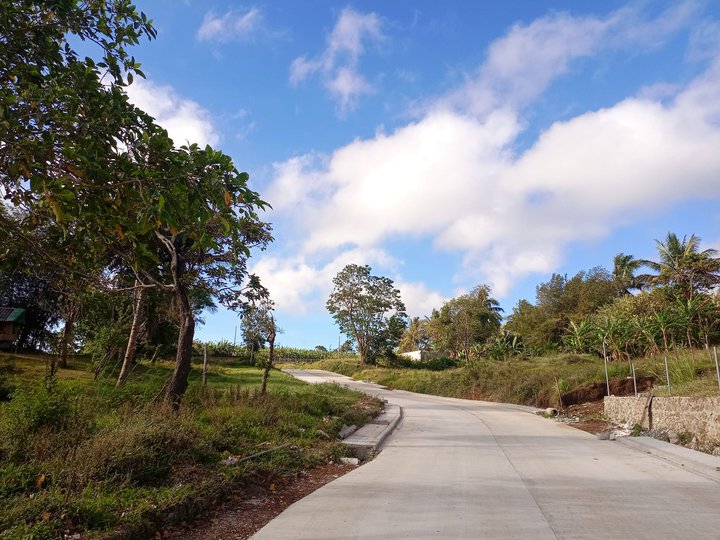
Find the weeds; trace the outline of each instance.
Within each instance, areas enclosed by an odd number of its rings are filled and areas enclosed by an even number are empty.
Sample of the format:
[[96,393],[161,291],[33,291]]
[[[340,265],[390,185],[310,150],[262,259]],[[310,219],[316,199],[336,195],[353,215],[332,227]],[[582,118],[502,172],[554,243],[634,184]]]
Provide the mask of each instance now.
[[[199,374],[193,373],[184,408],[178,416],[152,402],[168,374],[170,364],[139,365],[123,388],[116,392],[111,379],[93,382],[90,362],[80,360],[74,363],[76,377],[68,378],[68,372],[60,370],[60,379],[45,382],[37,359],[15,358],[0,362],[0,374],[12,389],[12,400],[0,404],[0,534],[0,538],[57,538],[63,534],[97,532],[119,527],[132,531],[132,536],[149,537],[164,523],[185,520],[235,487],[260,478],[273,479],[342,456],[346,452],[344,445],[319,434],[336,435],[343,423],[362,424],[379,411],[381,402],[333,385],[305,385],[281,373],[272,376],[269,394],[261,397],[257,391],[261,374],[257,369],[214,365],[207,387],[199,386]],[[229,468],[221,462],[224,456],[245,456],[285,444],[289,447],[256,458],[238,467]]]

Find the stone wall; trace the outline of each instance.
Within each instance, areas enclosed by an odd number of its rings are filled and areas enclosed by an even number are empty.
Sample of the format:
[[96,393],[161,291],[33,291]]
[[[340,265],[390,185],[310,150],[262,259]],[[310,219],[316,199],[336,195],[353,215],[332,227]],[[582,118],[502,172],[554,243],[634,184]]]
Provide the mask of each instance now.
[[[707,397],[703,398],[687,397],[653,397],[641,427],[645,429],[670,429],[679,432],[688,432],[705,444],[720,444],[720,397]],[[611,396],[604,398],[604,411],[609,420],[621,424],[629,423],[633,425],[639,424],[647,401],[647,396],[631,397],[617,397]]]

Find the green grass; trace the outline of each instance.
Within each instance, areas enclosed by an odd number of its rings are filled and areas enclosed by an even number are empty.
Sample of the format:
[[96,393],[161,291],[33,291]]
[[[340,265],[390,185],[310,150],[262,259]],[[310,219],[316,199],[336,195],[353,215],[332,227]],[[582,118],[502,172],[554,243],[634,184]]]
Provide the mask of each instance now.
[[[559,354],[545,357],[517,358],[500,361],[479,359],[461,367],[439,371],[414,368],[392,368],[360,365],[355,359],[340,360],[331,359],[303,365],[312,369],[324,369],[344,374],[359,380],[367,380],[393,388],[443,396],[486,400],[546,407],[559,405],[558,394],[574,390],[588,384],[606,381],[603,359],[584,355],[567,355]],[[707,396],[720,394],[715,376],[714,360],[706,350],[679,350],[667,354],[673,395]],[[654,376],[658,385],[664,385],[665,371],[663,355],[632,360],[638,376]],[[629,362],[610,362],[608,366],[608,376],[623,378],[632,376]],[[660,389],[659,395],[668,392]]]
[[[362,425],[380,410],[380,401],[333,385],[307,385],[279,372],[271,373],[268,396],[258,394],[262,372],[255,368],[211,364],[206,387],[202,387],[200,370],[193,370],[181,412],[177,416],[155,401],[173,365],[167,361],[136,366],[124,387],[116,391],[112,377],[95,381],[89,360],[81,357],[71,360],[70,368],[59,372],[57,381],[45,381],[46,361],[43,357],[0,355],[0,406],[0,529],[0,539],[57,538],[65,531],[98,534],[121,528],[131,537],[149,537],[162,527],[187,520],[232,491],[252,483],[267,487],[276,479],[344,455],[345,446],[333,439],[344,423]],[[289,445],[233,468],[222,464],[226,456],[247,456],[284,445]]]

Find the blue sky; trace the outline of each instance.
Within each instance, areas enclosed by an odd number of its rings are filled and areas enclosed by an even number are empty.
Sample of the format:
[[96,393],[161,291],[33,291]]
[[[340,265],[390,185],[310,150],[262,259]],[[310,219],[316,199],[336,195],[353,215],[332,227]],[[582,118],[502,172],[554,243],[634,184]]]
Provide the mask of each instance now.
[[[521,297],[534,301],[536,285],[555,272],[570,274],[599,265],[611,267],[613,254],[622,251],[643,259],[654,257],[654,242],[670,231],[701,236],[704,247],[720,247],[720,4],[714,1],[664,2],[568,2],[368,1],[352,3],[279,1],[250,3],[211,1],[146,0],[137,5],[154,20],[159,36],[134,50],[148,78],[128,88],[132,100],[157,118],[177,142],[209,143],[233,157],[238,168],[251,174],[251,184],[274,208],[263,217],[273,223],[275,242],[267,251],[254,254],[250,267],[264,280],[276,302],[282,344],[308,347],[337,344],[338,332],[324,308],[333,276],[347,263],[365,264],[396,281],[411,315],[426,315],[445,300],[487,282],[508,314]],[[206,316],[196,335],[205,340],[233,339],[236,316],[221,310]]]

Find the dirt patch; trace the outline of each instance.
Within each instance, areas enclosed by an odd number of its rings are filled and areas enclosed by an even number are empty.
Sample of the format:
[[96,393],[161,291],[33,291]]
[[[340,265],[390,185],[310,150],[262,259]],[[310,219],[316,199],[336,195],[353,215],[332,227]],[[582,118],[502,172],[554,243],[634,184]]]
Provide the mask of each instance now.
[[563,416],[558,419],[571,426],[589,433],[595,434],[615,428],[616,426],[602,417],[603,413],[603,401],[595,401],[591,402],[571,405],[564,411]]
[[[606,382],[602,381],[588,384],[570,392],[563,394],[561,399],[564,406],[568,407],[572,405],[590,402],[602,401],[607,392]],[[626,396],[634,394],[634,387],[632,378],[609,378],[610,394],[617,396]],[[650,376],[637,377],[637,392],[643,392],[652,388],[655,381],[654,377]]]
[[280,480],[267,486],[259,486],[240,494],[215,508],[211,514],[203,517],[182,528],[165,530],[157,534],[155,538],[173,538],[181,540],[214,540],[220,538],[243,540],[251,536],[289,506],[333,480],[358,467],[352,465],[328,464],[305,471],[294,477]]

